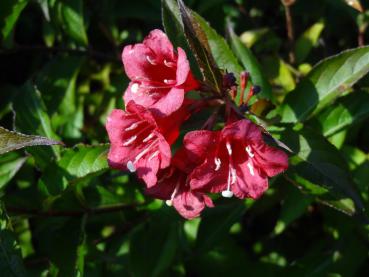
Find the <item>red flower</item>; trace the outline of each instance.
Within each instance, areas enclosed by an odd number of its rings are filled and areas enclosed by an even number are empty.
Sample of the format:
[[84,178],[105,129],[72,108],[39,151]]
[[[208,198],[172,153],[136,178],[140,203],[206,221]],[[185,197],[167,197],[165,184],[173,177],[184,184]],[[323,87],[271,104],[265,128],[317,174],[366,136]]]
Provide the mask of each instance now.
[[187,179],[188,176],[195,164],[189,161],[185,149],[181,148],[173,158],[171,166],[160,171],[158,175],[158,181],[156,185],[147,189],[146,192],[154,197],[165,200],[168,205],[173,205],[175,208],[184,218],[191,219],[199,216],[201,212],[206,206],[213,207],[212,199],[202,192],[192,190]]
[[114,109],[107,120],[106,128],[108,133],[111,144],[110,150],[108,156],[109,165],[114,168],[122,170],[128,170],[132,172],[137,171],[138,177],[143,179],[149,187],[155,184],[157,180],[156,175],[160,167],[161,168],[169,167],[171,156],[171,152],[169,144],[161,132],[157,123],[151,112],[133,102],[129,102],[126,107],[126,111]]
[[131,81],[124,95],[125,104],[132,100],[138,104],[151,109],[159,115],[166,116],[179,109],[183,102],[185,92],[196,88],[198,85],[195,79],[193,78],[185,52],[180,48],[175,52],[171,43],[168,39],[165,33],[160,30],[152,30],[142,43],[126,46],[123,51],[122,58],[126,73]]
[[214,192],[222,192],[223,197],[232,197],[233,194],[240,198],[250,197],[251,198],[258,198],[268,188],[268,177],[271,177],[287,169],[288,165],[288,156],[282,151],[267,145],[263,141],[261,132],[258,127],[249,120],[243,119],[227,125],[222,131],[194,131],[187,134],[184,139],[185,148],[190,152],[189,156],[192,161],[201,160],[206,160],[192,172],[190,184],[192,189],[196,190]]

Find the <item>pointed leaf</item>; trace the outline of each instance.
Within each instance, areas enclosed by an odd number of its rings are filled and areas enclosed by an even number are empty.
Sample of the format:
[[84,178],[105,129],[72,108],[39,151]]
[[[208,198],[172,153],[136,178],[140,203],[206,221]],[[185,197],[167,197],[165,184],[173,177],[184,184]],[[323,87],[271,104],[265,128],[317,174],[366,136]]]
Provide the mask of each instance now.
[[356,123],[369,117],[369,94],[365,92],[354,92],[349,95],[344,97],[334,105],[334,107],[330,108],[317,116],[317,120],[322,128],[322,133],[326,136],[330,136],[338,132],[347,127],[351,126]]
[[16,23],[19,16],[22,11],[26,6],[28,4],[28,0],[2,0],[0,6],[0,29],[3,40],[6,40],[11,32],[13,28]]
[[355,83],[367,73],[369,72],[369,47],[362,47],[345,51],[337,55],[324,60],[316,65],[306,78],[299,83],[295,90],[289,93],[279,111],[282,117],[282,122],[293,122],[302,121],[315,114],[328,105],[344,91],[351,87]]
[[16,132],[10,131],[4,128],[0,127],[0,155],[8,152],[20,149],[26,147],[31,146],[48,145],[52,145],[61,144],[61,142],[56,141],[49,139],[45,137],[28,135],[23,134]]
[[183,24],[186,37],[196,59],[199,67],[202,73],[204,80],[211,88],[220,93],[222,84],[222,73],[217,66],[213,56],[212,56],[208,40],[204,31],[194,17],[192,11],[185,6],[182,0],[178,0],[178,3]]

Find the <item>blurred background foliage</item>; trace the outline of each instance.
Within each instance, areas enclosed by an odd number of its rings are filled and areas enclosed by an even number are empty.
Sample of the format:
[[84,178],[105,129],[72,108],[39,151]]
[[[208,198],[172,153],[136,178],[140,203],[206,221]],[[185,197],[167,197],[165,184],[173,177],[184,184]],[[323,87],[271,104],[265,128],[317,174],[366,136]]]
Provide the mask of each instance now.
[[[0,6],[0,126],[27,134],[39,135],[63,142],[67,146],[35,147],[0,155],[0,276],[301,276],[369,276],[369,228],[362,220],[322,204],[319,199],[303,193],[292,184],[289,176],[282,175],[272,180],[266,194],[258,201],[218,199],[216,208],[207,210],[201,219],[184,221],[173,210],[143,194],[141,185],[134,175],[107,169],[106,163],[107,137],[104,125],[108,113],[115,107],[123,107],[122,94],[129,82],[122,69],[120,54],[124,45],[141,41],[151,29],[162,28],[160,0],[123,1],[119,0],[1,0]],[[318,61],[347,49],[362,46],[369,40],[367,29],[369,3],[365,1],[319,0],[276,1],[264,0],[187,0],[185,4],[205,18],[218,33],[224,35],[229,21],[243,44],[252,50],[271,86],[278,105]],[[322,133],[339,151],[349,168],[365,206],[369,206],[369,128],[368,75],[355,86],[355,95],[343,93],[333,106],[328,106],[308,122],[311,128]],[[259,103],[260,114],[273,104]],[[193,129],[198,124],[195,117],[186,128]],[[292,21],[289,29],[285,19]]]

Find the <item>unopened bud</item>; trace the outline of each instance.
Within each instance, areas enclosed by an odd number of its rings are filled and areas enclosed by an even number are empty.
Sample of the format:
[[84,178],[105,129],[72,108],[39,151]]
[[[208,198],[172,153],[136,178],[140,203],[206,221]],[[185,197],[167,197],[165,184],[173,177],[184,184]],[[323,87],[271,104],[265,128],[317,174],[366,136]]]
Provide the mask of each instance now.
[[261,87],[257,85],[254,85],[253,88],[252,93],[253,91],[253,95],[255,95],[261,92]]
[[229,89],[235,86],[236,86],[236,79],[233,73],[226,73],[223,77],[223,87],[227,89]]

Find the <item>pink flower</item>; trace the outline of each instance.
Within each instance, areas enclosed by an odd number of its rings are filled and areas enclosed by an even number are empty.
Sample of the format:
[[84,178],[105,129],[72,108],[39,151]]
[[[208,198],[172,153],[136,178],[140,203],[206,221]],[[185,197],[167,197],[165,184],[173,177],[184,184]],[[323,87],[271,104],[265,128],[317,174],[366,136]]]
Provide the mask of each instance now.
[[160,171],[158,175],[158,181],[156,185],[147,189],[146,192],[154,197],[165,200],[168,205],[173,205],[174,207],[184,218],[191,219],[199,216],[202,210],[206,207],[214,207],[213,203],[210,197],[203,193],[198,191],[193,191],[190,186],[187,179],[188,176],[195,164],[189,161],[186,154],[185,149],[181,148],[173,158],[171,166]]
[[232,123],[228,125],[221,131],[194,131],[187,134],[184,139],[184,144],[189,153],[189,156],[192,161],[201,160],[205,161],[191,173],[190,180],[190,185],[193,190],[207,191],[216,193],[221,192],[224,197],[231,197],[235,195],[239,198],[244,198],[249,197],[255,199],[262,195],[268,186],[268,177],[271,177],[287,169],[288,165],[288,156],[282,151],[267,145],[263,140],[261,132],[257,126],[247,119],[243,119]]
[[160,167],[161,168],[169,167],[171,156],[170,146],[161,132],[157,123],[151,112],[133,102],[129,102],[126,107],[126,111],[114,109],[107,120],[106,128],[108,133],[111,144],[110,150],[108,156],[109,165],[114,168],[122,170],[128,170],[132,172],[137,171],[138,177],[143,179],[149,187],[154,185],[157,180],[156,175]]
[[123,51],[122,56],[125,71],[131,81],[124,95],[125,104],[132,100],[136,103],[152,110],[159,115],[166,116],[179,109],[183,102],[185,92],[197,88],[198,85],[190,70],[190,66],[184,51],[180,48],[175,52],[171,43],[168,39],[165,33],[160,30],[152,30],[142,43],[126,46]]

